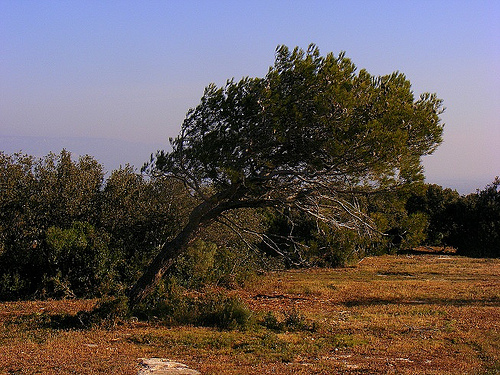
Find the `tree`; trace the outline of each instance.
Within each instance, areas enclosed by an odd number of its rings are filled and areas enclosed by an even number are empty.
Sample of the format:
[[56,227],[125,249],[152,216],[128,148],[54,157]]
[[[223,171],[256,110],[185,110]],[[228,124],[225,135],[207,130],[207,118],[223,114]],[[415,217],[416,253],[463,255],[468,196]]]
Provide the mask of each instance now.
[[420,213],[427,216],[428,220],[428,226],[426,232],[426,245],[443,246],[449,245],[449,240],[451,232],[455,226],[456,209],[460,200],[460,196],[457,191],[434,184],[425,184],[422,191],[412,191],[406,203],[406,209],[411,216]]
[[8,299],[25,297],[34,293],[43,294],[44,280],[52,279],[59,269],[50,263],[49,259],[54,253],[49,249],[46,236],[49,228],[56,227],[65,230],[71,228],[74,222],[93,222],[98,215],[99,209],[99,199],[104,174],[101,165],[90,156],[79,157],[78,161],[73,161],[69,152],[64,150],[58,155],[51,153],[39,159],[21,153],[9,155],[0,152],[0,280],[0,299]]
[[191,212],[187,224],[175,238],[165,244],[130,291],[129,296],[132,304],[139,302],[150,292],[179,255],[183,253],[200,228],[215,220],[233,225],[224,213],[247,207],[292,207],[332,226],[366,231],[369,221],[356,207],[356,194],[391,189],[423,180],[420,157],[433,152],[440,142],[443,128],[439,116],[442,111],[442,101],[433,94],[424,94],[415,99],[409,82],[401,72],[375,78],[365,70],[357,71],[355,65],[342,53],[336,57],[331,53],[323,57],[316,46],[311,45],[306,52],[296,47],[292,52],[285,46],[278,46],[274,64],[263,78],[244,78],[237,82],[230,80],[221,89],[211,84],[206,88],[200,104],[189,111],[176,138],[171,140],[172,152],[158,151],[144,170],[151,173],[170,176],[183,182],[200,202]]
[[112,172],[107,180],[101,195],[101,202],[99,224],[111,235],[110,247],[117,261],[115,266],[122,282],[130,284],[137,280],[144,268],[155,254],[159,246],[169,239],[175,236],[187,219],[185,214],[191,210],[195,202],[185,190],[184,186],[180,181],[163,177],[148,179],[136,172],[130,165]]
[[448,212],[453,224],[448,240],[451,245],[457,248],[457,253],[461,255],[479,257],[500,257],[500,178],[497,176],[494,181],[483,190],[468,195],[460,198],[459,200],[448,206]]

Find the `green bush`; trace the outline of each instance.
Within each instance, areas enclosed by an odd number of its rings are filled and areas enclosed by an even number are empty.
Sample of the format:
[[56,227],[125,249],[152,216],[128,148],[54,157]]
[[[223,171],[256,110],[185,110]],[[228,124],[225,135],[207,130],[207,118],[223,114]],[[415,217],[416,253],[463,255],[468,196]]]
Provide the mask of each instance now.
[[186,215],[193,200],[180,182],[166,178],[147,178],[137,173],[129,166],[116,171],[104,182],[103,167],[88,155],[73,161],[69,152],[63,150],[59,155],[51,154],[39,159],[23,154],[6,155],[0,151],[0,294],[0,300],[36,298],[98,297],[107,293],[118,294],[136,281],[162,244],[177,234],[186,219]]
[[200,289],[209,285],[215,286],[232,287],[242,284],[254,276],[260,265],[261,260],[244,245],[234,245],[230,247],[223,244],[219,245],[213,242],[207,240],[197,239],[188,248],[186,252],[179,257],[169,273],[170,278],[175,278],[176,283],[186,288],[193,289]]
[[228,297],[220,294],[218,295],[208,295],[201,300],[199,305],[200,315],[198,319],[198,324],[204,326],[209,326],[216,327],[220,329],[249,329],[253,324],[252,313],[249,309],[240,299],[233,297]]
[[74,222],[70,228],[66,229],[51,226],[47,231],[46,239],[47,247],[47,269],[45,275],[45,286],[47,294],[62,297],[72,297],[79,296],[88,297],[106,294],[112,286],[108,282],[114,278],[110,272],[112,268],[108,248],[109,238],[107,234],[95,229],[91,224],[83,222]]
[[498,177],[489,185],[483,190],[461,198],[460,200],[449,207],[449,211],[453,218],[453,226],[448,239],[449,244],[457,248],[457,252],[462,255],[477,257],[500,257],[500,178]]
[[212,283],[216,281],[217,274],[215,269],[216,265],[215,260],[215,256],[218,250],[217,245],[213,243],[200,240],[196,240],[187,250],[184,254],[179,257],[175,265],[174,275],[183,286],[190,288],[198,288],[206,284]]
[[319,326],[317,322],[309,322],[306,318],[299,310],[294,308],[283,312],[283,318],[279,319],[274,313],[270,311],[265,314],[264,318],[260,320],[260,324],[265,327],[276,332],[285,332],[308,331],[313,332],[318,330]]
[[175,278],[167,282],[161,283],[151,295],[139,305],[134,307],[132,314],[139,318],[154,321],[159,321],[171,326],[182,325],[189,325],[213,327],[225,330],[236,329],[249,329],[254,323],[253,314],[248,308],[240,299],[223,294],[210,292],[202,293],[189,292],[184,288],[176,284]]
[[50,250],[47,245],[46,238],[48,229],[52,227],[67,229],[75,222],[95,222],[99,209],[99,197],[103,180],[103,167],[89,156],[82,157],[76,162],[71,159],[71,154],[64,150],[59,155],[51,154],[39,159],[23,154],[6,155],[0,151],[0,185],[2,192],[0,198],[0,276],[5,282],[0,288],[0,299],[12,299],[47,296],[44,290],[45,285],[44,281],[52,278],[61,287],[66,284],[65,276],[62,272],[60,277],[48,259]]

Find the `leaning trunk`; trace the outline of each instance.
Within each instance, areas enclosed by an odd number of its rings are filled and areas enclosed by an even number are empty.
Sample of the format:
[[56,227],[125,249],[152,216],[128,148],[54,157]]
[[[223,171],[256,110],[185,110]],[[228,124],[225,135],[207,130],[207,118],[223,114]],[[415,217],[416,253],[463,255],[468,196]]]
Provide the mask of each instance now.
[[182,254],[187,248],[189,244],[201,227],[216,218],[223,210],[216,202],[210,201],[205,201],[195,208],[190,215],[188,223],[178,235],[173,239],[164,244],[158,254],[151,262],[143,274],[128,292],[129,301],[131,306],[136,305],[145,299],[154,289],[168,269],[172,266],[178,256]]

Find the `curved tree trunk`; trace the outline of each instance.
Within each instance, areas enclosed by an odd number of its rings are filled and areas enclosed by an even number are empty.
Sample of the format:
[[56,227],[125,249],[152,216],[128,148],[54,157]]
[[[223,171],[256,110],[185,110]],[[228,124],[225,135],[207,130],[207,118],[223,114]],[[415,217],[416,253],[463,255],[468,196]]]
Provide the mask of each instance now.
[[172,266],[178,256],[182,254],[187,248],[189,244],[194,238],[201,227],[207,224],[217,217],[223,212],[230,208],[230,204],[222,204],[221,194],[213,197],[209,200],[203,202],[193,209],[189,217],[189,221],[180,233],[173,239],[164,244],[161,248],[159,253],[150,263],[143,274],[128,292],[129,302],[131,306],[136,305],[145,299],[154,289],[168,269]]
[[139,303],[152,292],[163,276],[172,265],[177,257],[184,252],[192,238],[199,229],[199,225],[195,227],[186,226],[180,234],[172,240],[164,244],[156,257],[150,263],[143,274],[128,292],[129,302],[131,306],[133,306]]

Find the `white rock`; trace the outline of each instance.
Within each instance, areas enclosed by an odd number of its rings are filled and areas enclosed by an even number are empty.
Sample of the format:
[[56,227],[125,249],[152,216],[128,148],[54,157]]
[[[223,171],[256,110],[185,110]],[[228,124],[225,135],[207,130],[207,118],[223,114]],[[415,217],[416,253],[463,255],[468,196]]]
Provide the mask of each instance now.
[[190,369],[184,364],[177,362],[171,361],[167,359],[161,358],[141,358],[141,363],[142,369],[138,371],[138,375],[201,375],[201,373],[195,370]]

